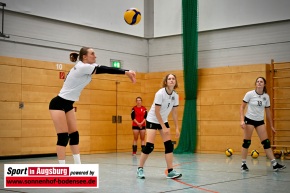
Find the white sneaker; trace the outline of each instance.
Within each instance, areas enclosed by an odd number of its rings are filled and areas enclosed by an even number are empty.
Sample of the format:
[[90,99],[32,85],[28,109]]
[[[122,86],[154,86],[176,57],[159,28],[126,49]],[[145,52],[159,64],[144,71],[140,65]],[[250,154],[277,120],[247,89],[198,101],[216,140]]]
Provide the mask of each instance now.
[[141,179],[145,179],[145,177],[144,173],[143,168],[138,168],[137,171],[137,178]]

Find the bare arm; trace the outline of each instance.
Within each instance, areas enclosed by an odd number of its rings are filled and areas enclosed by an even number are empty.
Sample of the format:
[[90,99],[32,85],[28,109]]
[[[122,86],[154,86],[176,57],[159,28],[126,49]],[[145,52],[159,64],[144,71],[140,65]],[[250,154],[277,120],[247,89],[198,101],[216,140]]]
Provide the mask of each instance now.
[[178,123],[178,107],[173,107],[172,111],[172,115],[175,126],[176,132],[176,136],[178,139],[180,135]]
[[240,125],[242,129],[245,129],[244,114],[244,110],[247,104],[248,103],[243,102],[240,107]]
[[270,108],[265,108],[266,116],[267,119],[270,124],[270,126],[273,131],[273,132],[277,132],[276,131],[273,125],[273,122],[270,110]]
[[162,119],[160,112],[161,106],[157,105],[155,105],[155,114],[158,121],[162,127],[162,128],[164,131],[164,133],[167,129],[167,127],[165,125],[163,120]]

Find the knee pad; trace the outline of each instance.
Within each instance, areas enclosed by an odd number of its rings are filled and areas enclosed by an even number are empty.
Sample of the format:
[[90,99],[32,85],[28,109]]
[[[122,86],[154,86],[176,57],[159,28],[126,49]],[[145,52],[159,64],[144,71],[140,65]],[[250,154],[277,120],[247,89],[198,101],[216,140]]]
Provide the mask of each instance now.
[[149,154],[153,151],[154,147],[154,144],[152,143],[147,142],[145,146],[142,150],[143,153],[145,154]]
[[57,145],[66,147],[68,143],[69,138],[68,133],[58,133],[57,136],[58,136]]
[[242,146],[243,148],[248,149],[251,144],[251,140],[244,139],[244,142]]
[[268,149],[271,148],[270,141],[269,139],[266,139],[260,143],[263,145],[264,149]]
[[75,132],[74,132],[70,134],[69,135],[70,140],[69,145],[78,145],[79,143],[79,132],[77,131]]
[[141,145],[141,152],[145,147],[145,145]]
[[169,141],[164,142],[165,150],[165,154],[172,153],[173,151],[173,145],[171,140],[167,140]]

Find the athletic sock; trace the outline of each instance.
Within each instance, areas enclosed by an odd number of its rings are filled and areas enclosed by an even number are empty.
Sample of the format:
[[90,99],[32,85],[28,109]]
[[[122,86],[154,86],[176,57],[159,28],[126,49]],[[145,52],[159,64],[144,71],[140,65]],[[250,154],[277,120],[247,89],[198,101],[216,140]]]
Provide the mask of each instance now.
[[168,169],[168,173],[171,173],[169,172],[173,171],[172,167],[171,169]]
[[73,154],[74,164],[81,164],[80,155],[81,154]]
[[242,165],[245,164],[246,164],[246,160],[244,159],[242,159]]
[[274,158],[272,161],[271,159],[272,166],[276,166],[277,162]]

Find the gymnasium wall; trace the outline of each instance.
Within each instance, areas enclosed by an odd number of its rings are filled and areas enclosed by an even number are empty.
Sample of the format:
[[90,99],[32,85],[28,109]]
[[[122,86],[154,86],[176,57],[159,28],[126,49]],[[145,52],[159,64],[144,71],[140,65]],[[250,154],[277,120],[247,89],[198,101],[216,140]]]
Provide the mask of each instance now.
[[[209,31],[199,32],[198,53],[198,66],[200,69],[205,68],[212,68],[226,66],[238,66],[247,64],[270,63],[271,59],[282,62],[285,61],[290,61],[289,49],[290,49],[290,28],[290,20],[289,20],[272,23],[267,23],[255,25],[217,30]],[[149,72],[161,72],[165,69],[170,70],[183,70],[182,41],[182,36],[178,35],[173,36],[149,39]]]
[[[42,12],[36,12],[46,8],[50,8],[54,5],[53,1],[46,1],[41,5],[26,6],[33,1],[29,0],[19,2],[15,0],[6,0],[7,5],[5,13],[5,33],[11,38],[0,38],[0,56],[4,56],[67,63],[69,51],[77,51],[83,46],[89,46],[94,48],[98,55],[97,63],[110,66],[110,59],[123,60],[123,67],[146,73],[183,69],[182,58],[182,39],[181,32],[176,30],[181,30],[181,22],[178,9],[173,9],[174,13],[168,14],[167,8],[180,6],[181,1],[171,0],[164,4],[164,0],[153,1],[147,0],[144,4],[144,25],[145,37],[128,33],[141,27],[124,25],[123,21],[118,25],[108,22],[109,27],[102,27],[104,21],[111,20],[119,9],[119,7],[105,19],[101,16],[95,27],[88,24],[93,22],[80,22],[82,17],[74,18],[67,18],[74,9],[70,3],[58,2],[58,6],[71,11],[62,12],[58,9],[50,12],[46,10]],[[211,68],[223,66],[233,66],[260,63],[268,63],[273,57],[277,61],[290,61],[290,56],[287,51],[290,47],[290,17],[287,8],[290,1],[282,0],[274,3],[270,0],[248,1],[237,1],[221,0],[217,5],[207,1],[200,2],[199,41],[199,68]],[[101,1],[105,7],[112,5],[112,1]],[[126,0],[121,7],[132,5],[132,1]],[[123,25],[129,28],[122,32],[119,25]],[[113,30],[108,28],[116,26]],[[139,1],[141,7],[143,1]],[[235,14],[241,14],[240,18]],[[74,22],[69,20],[75,18]],[[247,14],[243,13],[248,10]]]
[[[68,72],[72,65],[52,62],[6,57],[0,57],[0,109],[0,152],[1,156],[10,155],[45,154],[55,152],[56,134],[48,110],[48,103],[59,91],[64,81],[60,77],[60,72]],[[80,148],[82,153],[131,152],[132,143],[131,117],[130,119],[131,108],[135,105],[135,98],[140,95],[143,99],[143,105],[149,110],[151,106],[156,92],[161,86],[162,79],[168,72],[137,73],[138,82],[133,84],[123,75],[104,75],[93,76],[92,82],[84,89],[79,102],[75,102],[77,122],[80,133]],[[198,131],[197,152],[206,153],[223,153],[226,148],[233,148],[235,152],[239,153],[243,138],[243,134],[239,124],[240,120],[239,109],[243,98],[246,92],[255,88],[255,79],[259,76],[267,77],[269,94],[272,95],[270,72],[270,64],[254,64],[248,65],[199,69],[199,80],[197,104]],[[274,139],[286,140],[290,137],[286,126],[289,121],[285,109],[280,109],[282,104],[278,102],[277,111],[274,118],[281,121],[275,123],[278,131]],[[180,97],[179,116],[179,125],[182,130],[182,123],[184,104],[184,87],[182,71],[169,71],[177,75],[179,84],[177,91]],[[251,147],[263,153],[262,147],[255,132]],[[158,133],[155,151],[163,151],[163,143]],[[175,137],[174,123],[170,114],[169,120],[172,130],[172,140],[179,142]],[[112,123],[112,116],[121,116],[122,122]],[[275,83],[275,86],[284,84],[288,84],[289,74],[286,79]],[[287,88],[281,97],[289,95]],[[268,128],[268,134],[272,140],[272,134]],[[23,108],[19,108],[20,102],[24,103]],[[69,147],[66,154],[70,154]],[[283,103],[287,108],[288,103]],[[140,141],[138,147],[140,151]]]

